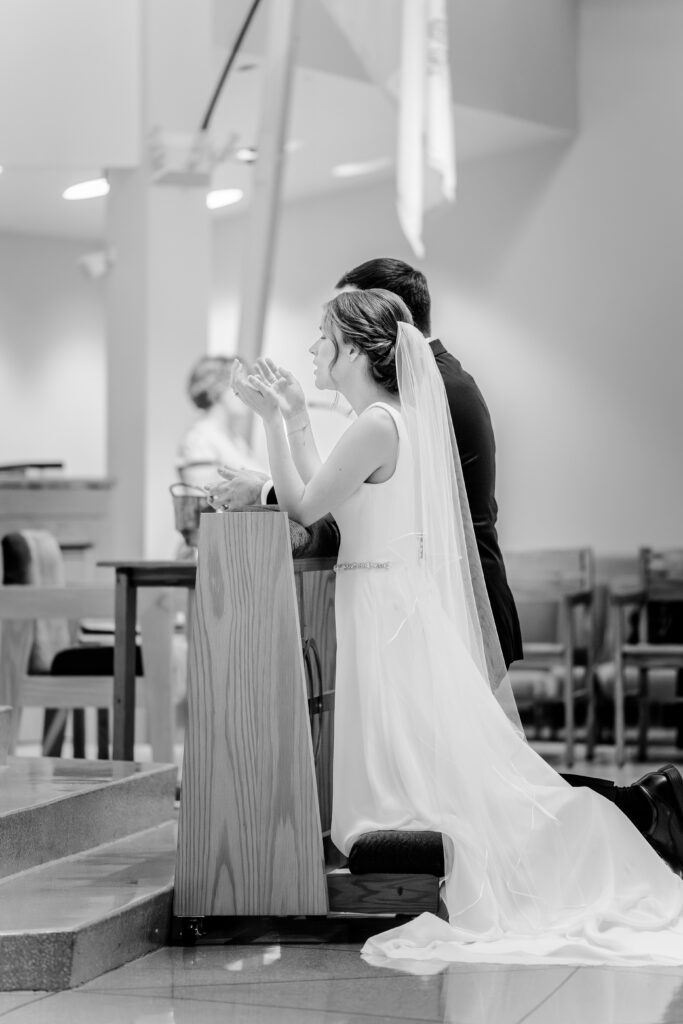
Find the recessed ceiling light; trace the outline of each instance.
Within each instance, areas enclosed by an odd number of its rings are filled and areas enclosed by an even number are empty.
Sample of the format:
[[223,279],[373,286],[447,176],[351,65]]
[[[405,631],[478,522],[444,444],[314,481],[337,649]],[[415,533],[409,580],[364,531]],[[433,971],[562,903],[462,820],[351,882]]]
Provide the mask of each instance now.
[[[254,146],[240,147],[235,153],[235,158],[239,161],[247,164],[256,162],[258,158],[258,149]],[[301,148],[302,144],[300,140],[293,139],[286,142],[284,148],[285,152],[289,154],[296,152]]]
[[62,195],[65,200],[81,200],[106,196],[110,190],[109,183],[106,178],[98,178],[76,184],[65,189]]
[[226,189],[221,189],[213,190],[207,194],[206,203],[208,209],[213,210],[234,204],[240,201],[243,197],[243,190],[238,188],[230,188]]
[[384,169],[390,165],[391,161],[389,157],[381,157],[373,160],[362,162],[337,164],[332,170],[332,176],[339,178],[345,178],[359,176],[369,174]]
[[0,174],[4,173],[3,172],[3,167],[4,166],[0,165]]

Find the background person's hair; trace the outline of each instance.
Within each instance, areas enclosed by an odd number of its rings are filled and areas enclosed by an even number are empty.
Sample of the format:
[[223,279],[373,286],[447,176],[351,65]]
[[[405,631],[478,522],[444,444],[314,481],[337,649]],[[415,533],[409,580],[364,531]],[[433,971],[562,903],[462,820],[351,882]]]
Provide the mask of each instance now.
[[376,258],[359,265],[346,273],[338,282],[336,288],[342,288],[352,286],[361,290],[374,289],[383,289],[393,292],[401,298],[411,312],[414,325],[427,337],[431,332],[431,300],[426,278],[423,273],[400,260],[389,258]]
[[187,394],[196,407],[202,410],[208,409],[216,403],[229,385],[231,378],[234,357],[206,355],[200,358],[191,370],[187,383]]
[[342,292],[323,306],[322,330],[335,346],[336,355],[331,367],[336,363],[339,351],[331,326],[336,328],[344,342],[353,344],[367,356],[370,374],[375,381],[391,393],[397,393],[396,352],[398,321],[413,323],[410,311],[405,303],[398,295],[384,289],[369,289],[357,291]]

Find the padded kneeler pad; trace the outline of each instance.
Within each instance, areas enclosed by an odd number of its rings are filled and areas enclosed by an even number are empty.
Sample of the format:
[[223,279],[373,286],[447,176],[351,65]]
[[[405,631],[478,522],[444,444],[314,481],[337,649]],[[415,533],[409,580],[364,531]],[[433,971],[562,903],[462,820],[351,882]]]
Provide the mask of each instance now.
[[350,852],[348,860],[348,868],[351,874],[384,873],[394,873],[429,874],[441,877],[445,874],[442,835],[437,831],[402,831],[388,830],[363,834],[356,841]]

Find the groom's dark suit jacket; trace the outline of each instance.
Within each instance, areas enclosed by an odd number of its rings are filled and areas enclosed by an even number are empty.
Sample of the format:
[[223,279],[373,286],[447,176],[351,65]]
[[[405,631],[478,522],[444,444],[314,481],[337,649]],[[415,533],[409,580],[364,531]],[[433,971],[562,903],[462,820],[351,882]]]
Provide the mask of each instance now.
[[473,378],[463,368],[458,359],[448,352],[439,340],[432,340],[430,344],[444,383],[458,449],[479,553],[493,615],[506,665],[523,657],[520,627],[514,600],[507,581],[504,564],[497,537],[496,524],[498,511],[495,496],[495,441],[489,412],[482,395]]
[[[514,600],[508,584],[496,533],[497,505],[495,498],[495,441],[489,412],[480,391],[472,377],[464,371],[459,361],[436,339],[430,344],[443,379],[462,466],[464,480],[485,581],[506,666],[523,657],[520,627]],[[332,516],[327,516],[304,531],[303,527],[291,535],[294,557],[332,556],[338,552],[339,534]],[[267,501],[275,504],[275,491],[271,488]]]

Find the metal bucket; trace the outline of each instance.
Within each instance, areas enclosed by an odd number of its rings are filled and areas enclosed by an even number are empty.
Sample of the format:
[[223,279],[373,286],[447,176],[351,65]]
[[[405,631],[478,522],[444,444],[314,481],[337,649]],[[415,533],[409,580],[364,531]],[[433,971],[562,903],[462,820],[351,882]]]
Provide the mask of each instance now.
[[197,547],[201,513],[215,511],[208,502],[206,493],[199,487],[180,482],[176,482],[169,487],[173,502],[175,528],[179,531],[187,545],[191,547]]

